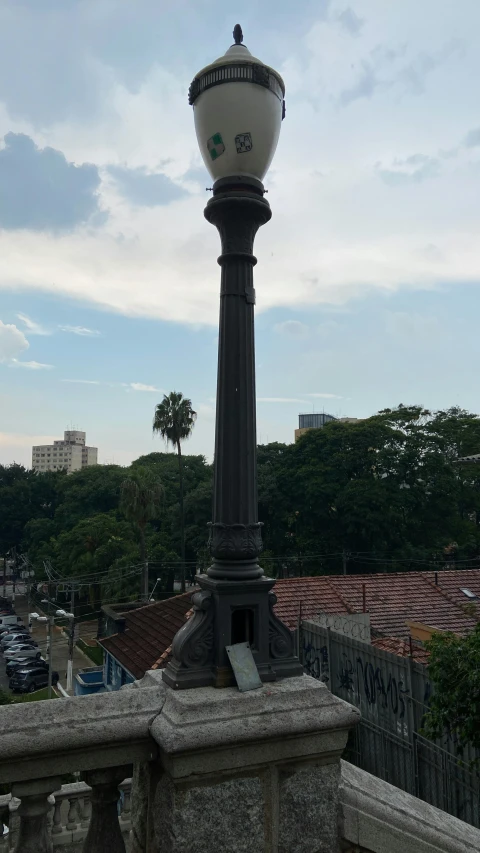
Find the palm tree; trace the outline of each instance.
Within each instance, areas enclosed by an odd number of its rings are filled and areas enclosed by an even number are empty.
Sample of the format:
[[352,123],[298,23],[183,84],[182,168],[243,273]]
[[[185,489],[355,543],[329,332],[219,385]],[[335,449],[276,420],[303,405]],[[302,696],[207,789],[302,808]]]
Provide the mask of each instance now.
[[163,498],[164,491],[162,486],[152,472],[138,467],[131,477],[122,482],[120,489],[120,509],[128,520],[133,522],[138,527],[140,542],[140,560],[143,567],[142,573],[141,596],[147,601],[149,597],[148,558],[146,546],[145,531],[147,523],[159,515]]
[[181,590],[185,593],[185,546],[184,513],[183,466],[181,447],[181,441],[189,438],[193,429],[197,415],[192,406],[191,400],[183,397],[182,393],[173,391],[168,395],[164,395],[162,402],[156,406],[153,424],[153,431],[160,433],[162,437],[176,449],[178,457],[179,471],[180,524],[181,542],[181,559],[182,563],[181,578]]

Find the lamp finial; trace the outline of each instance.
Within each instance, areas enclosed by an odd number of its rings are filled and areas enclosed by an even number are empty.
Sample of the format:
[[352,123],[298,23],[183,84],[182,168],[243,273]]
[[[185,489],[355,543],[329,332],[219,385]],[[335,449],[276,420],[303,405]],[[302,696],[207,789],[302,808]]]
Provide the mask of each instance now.
[[243,41],[243,34],[241,26],[237,23],[234,28],[233,33],[234,41],[236,45],[240,45]]

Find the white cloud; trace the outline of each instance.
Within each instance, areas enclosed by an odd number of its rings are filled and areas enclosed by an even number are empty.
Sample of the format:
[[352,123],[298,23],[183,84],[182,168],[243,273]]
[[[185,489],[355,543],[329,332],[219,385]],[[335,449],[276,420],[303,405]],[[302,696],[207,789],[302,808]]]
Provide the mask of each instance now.
[[309,393],[305,395],[313,398],[335,399],[342,399],[344,398],[340,395],[329,393]]
[[[475,90],[470,81],[480,76],[478,41],[479,3],[469,2],[468,14],[459,16],[453,4],[438,14],[438,0],[424,0],[420,15],[417,0],[386,4],[376,0],[357,0],[354,12],[331,0],[328,20],[317,20],[305,37],[289,38],[280,70],[287,83],[287,114],[273,168],[266,179],[274,217],[271,224],[257,234],[257,308],[313,306],[328,303],[338,305],[376,289],[386,292],[406,287],[421,289],[453,282],[477,282],[480,277],[480,247],[477,237],[480,172],[475,166],[478,114]],[[203,188],[187,177],[199,161],[191,112],[185,102],[185,88],[192,77],[185,54],[182,74],[154,65],[133,87],[120,84],[111,67],[102,66],[101,109],[87,120],[74,116],[55,124],[39,123],[40,131],[11,116],[0,106],[0,131],[28,132],[40,146],[50,145],[63,152],[69,162],[98,164],[103,178],[99,193],[102,210],[111,210],[109,221],[99,230],[83,229],[58,237],[15,231],[0,234],[0,286],[68,296],[126,314],[194,324],[217,324],[219,282],[215,260],[219,250],[218,234],[202,218]],[[119,194],[106,169],[110,164],[159,171],[193,193],[165,207],[133,210]],[[433,179],[440,148],[446,152],[463,141],[462,157],[444,161]],[[443,262],[418,251],[427,245],[437,245]],[[396,174],[380,181],[374,163]],[[266,62],[279,31],[264,43]],[[417,152],[427,159],[416,167],[409,159]],[[338,107],[342,91],[347,93],[345,108]],[[472,44],[463,55],[461,42]],[[303,144],[299,153],[299,127]]]
[[61,379],[60,381],[67,383],[77,384],[96,385],[101,385],[100,381],[96,380],[73,379]]
[[6,433],[0,432],[0,447],[31,447],[35,445],[48,444],[53,442],[58,437],[49,435],[26,434],[16,433]]
[[17,328],[14,324],[5,324],[0,321],[0,362],[8,362],[13,359],[15,359],[18,355],[29,347],[28,341],[22,331]]
[[134,391],[139,392],[148,392],[165,393],[163,390],[156,387],[155,386],[142,383],[129,383],[128,388]]
[[281,397],[258,397],[256,402],[263,403],[277,403],[281,404],[286,403],[284,404],[291,403],[301,403],[306,404],[307,401],[303,400],[304,399]]
[[86,336],[90,337],[99,336],[100,334],[99,330],[94,330],[79,326],[71,326],[68,325],[64,326],[59,326],[59,330],[81,336]]
[[296,320],[287,320],[274,326],[275,331],[281,334],[297,338],[306,338],[309,334],[309,327],[300,321]]
[[30,318],[26,315],[21,313],[17,313],[18,319],[24,324],[30,335],[34,335],[47,336],[51,334],[51,332],[40,324]]
[[40,363],[36,361],[19,361],[16,359],[12,359],[9,364],[9,366],[34,370],[52,369],[54,366],[50,364]]

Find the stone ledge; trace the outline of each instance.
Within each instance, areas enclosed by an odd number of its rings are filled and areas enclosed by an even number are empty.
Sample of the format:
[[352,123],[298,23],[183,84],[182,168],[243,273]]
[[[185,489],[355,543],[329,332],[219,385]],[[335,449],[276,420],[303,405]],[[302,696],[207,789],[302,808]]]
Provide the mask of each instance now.
[[0,708],[1,749],[0,754],[0,783],[59,775],[72,771],[120,765],[137,761],[153,760],[156,756],[157,748],[149,733],[152,721],[161,712],[165,699],[165,688],[158,684],[140,691],[124,691],[75,697],[55,702],[28,703]]
[[341,812],[340,837],[355,847],[375,853],[407,853],[477,853],[480,849],[480,830],[432,806],[347,762],[342,761],[340,794]]
[[[160,747],[162,763],[176,779],[187,775],[213,773],[225,770],[236,771],[253,766],[294,761],[324,763],[337,760],[345,745],[348,730],[358,722],[360,715],[358,710],[332,694],[322,683],[308,676],[300,676],[265,685],[257,690],[241,693],[235,688],[216,689],[211,687],[175,691],[168,688],[162,714],[155,718],[149,730]],[[150,672],[149,680],[162,674]]]

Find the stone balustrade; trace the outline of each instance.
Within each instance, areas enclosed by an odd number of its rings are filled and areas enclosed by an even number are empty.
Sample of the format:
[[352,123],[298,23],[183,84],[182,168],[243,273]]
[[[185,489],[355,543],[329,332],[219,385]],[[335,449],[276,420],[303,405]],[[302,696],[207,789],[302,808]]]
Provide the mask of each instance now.
[[[1,748],[0,753],[0,784],[8,783],[11,787],[12,829],[10,847],[18,853],[51,853],[53,848],[74,844],[88,853],[125,853],[124,835],[129,831],[130,790],[124,781],[131,777],[134,763],[156,761],[159,748],[150,734],[150,725],[162,708],[166,696],[162,685],[154,684],[143,690],[126,690],[115,693],[71,698],[55,702],[30,703],[0,707]],[[79,786],[62,786],[62,777],[80,771],[83,779]],[[118,804],[122,789],[125,812],[118,817]],[[59,792],[60,806],[56,803],[55,792]]]
[[[160,672],[151,672],[141,681],[118,692],[0,708],[0,784],[9,783],[12,795],[0,797],[0,811],[8,807],[11,832],[8,843],[0,841],[7,853],[127,853],[312,853],[405,853],[473,853],[480,849],[479,831],[340,760],[349,729],[358,718],[358,711],[332,695],[323,684],[306,676],[269,684],[244,695],[232,688],[173,691],[163,684]],[[63,776],[79,772],[81,781],[61,785]]]
[[[56,853],[61,853],[64,849],[71,853],[81,852],[89,829],[91,814],[91,787],[82,781],[62,785],[60,789],[48,797],[49,809],[47,813],[47,833],[51,838],[51,842]],[[8,813],[9,836],[3,851],[0,841],[0,853],[8,853],[15,848],[19,835],[21,817],[19,813],[20,799],[7,795],[0,798],[0,812]],[[118,787],[118,817],[120,829],[127,851],[129,848],[129,836],[131,828],[131,777],[122,781]]]

